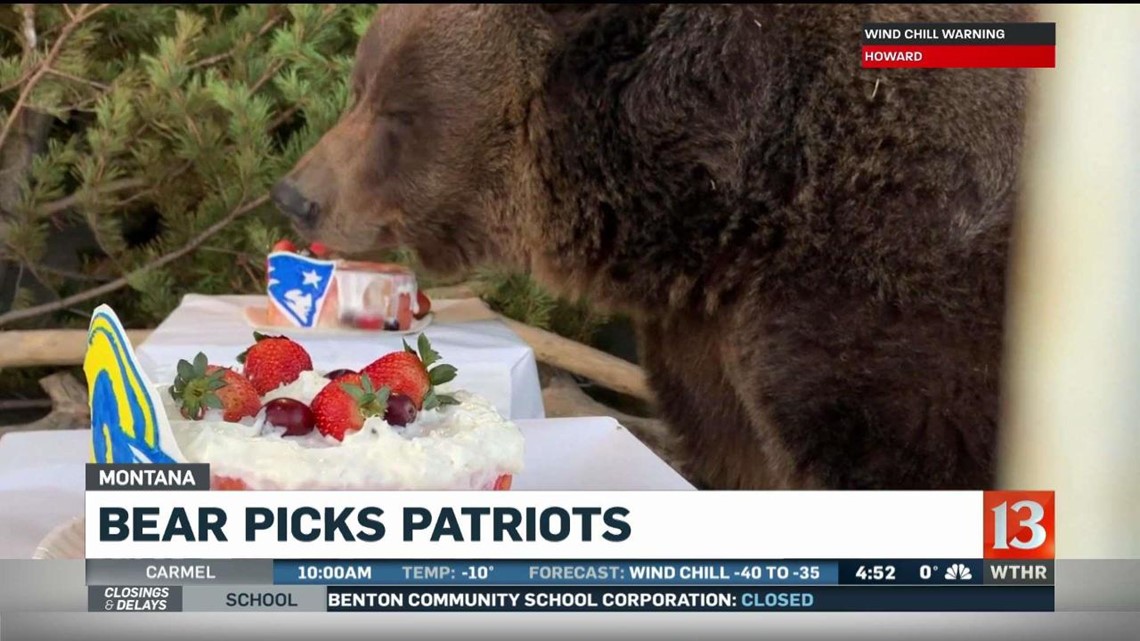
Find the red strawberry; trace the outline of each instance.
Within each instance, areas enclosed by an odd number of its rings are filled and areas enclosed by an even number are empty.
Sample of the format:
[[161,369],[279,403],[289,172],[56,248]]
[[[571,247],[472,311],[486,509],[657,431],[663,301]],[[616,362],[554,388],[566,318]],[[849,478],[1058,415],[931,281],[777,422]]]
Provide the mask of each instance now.
[[417,409],[422,408],[424,398],[431,386],[430,377],[419,356],[414,352],[392,352],[382,357],[366,367],[361,371],[372,377],[378,382],[391,388],[394,393],[403,395],[411,399]]
[[457,373],[456,367],[445,364],[434,365],[439,361],[440,355],[432,349],[426,335],[421,334],[418,341],[419,354],[404,342],[404,351],[391,353],[386,355],[364,368],[361,372],[370,375],[376,384],[389,387],[393,394],[401,394],[411,399],[417,409],[432,409],[441,405],[456,404],[455,399],[436,393],[435,386],[443,384],[454,379]]
[[216,390],[215,394],[220,398],[224,415],[224,420],[234,422],[248,416],[254,416],[259,412],[261,405],[260,397],[251,382],[241,374],[230,368],[212,366],[207,369],[208,373],[212,374],[220,370],[223,374],[224,386]]
[[259,394],[263,395],[283,385],[296,381],[301,372],[313,369],[311,358],[304,348],[289,338],[268,336],[254,332],[255,343],[238,357],[238,361],[244,365],[244,373]]
[[274,244],[272,250],[274,252],[296,252],[296,247],[291,241],[287,240],[281,240]]
[[327,384],[314,398],[310,405],[314,415],[317,429],[323,434],[342,441],[346,433],[359,431],[369,417],[384,415],[390,391],[386,386],[376,390],[371,377],[356,374],[347,374]]
[[234,422],[248,416],[255,416],[261,407],[260,398],[253,386],[245,377],[231,369],[208,364],[207,356],[200,352],[191,363],[181,359],[177,366],[177,374],[171,389],[171,396],[180,402],[180,411],[184,417],[194,420],[200,420],[208,409],[222,409],[224,420]]
[[241,478],[222,476],[211,475],[211,490],[233,491],[248,490],[248,485]]
[[312,255],[318,258],[326,258],[329,254],[329,250],[326,245],[318,241],[319,242],[314,242],[310,245],[309,249]]
[[417,290],[417,302],[418,310],[414,316],[416,320],[421,319],[428,315],[431,311],[431,301],[423,291],[424,290]]

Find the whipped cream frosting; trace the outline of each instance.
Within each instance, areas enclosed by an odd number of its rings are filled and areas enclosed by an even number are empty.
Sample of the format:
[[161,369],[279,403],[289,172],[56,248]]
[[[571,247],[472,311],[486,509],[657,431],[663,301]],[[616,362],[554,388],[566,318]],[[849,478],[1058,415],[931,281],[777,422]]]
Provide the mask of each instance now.
[[[522,470],[523,437],[516,425],[504,419],[490,402],[464,391],[451,393],[461,403],[419,413],[415,421],[406,427],[392,427],[380,417],[369,418],[360,431],[346,434],[343,442],[314,431],[303,436],[284,436],[284,430],[265,423],[263,415],[237,423],[225,422],[215,410],[199,421],[184,420],[167,386],[160,390],[176,441],[190,462],[209,462],[212,474],[240,478],[252,489],[404,489],[435,490],[488,488],[501,474],[515,474]],[[297,380],[264,395],[263,403],[276,398],[292,398],[308,404],[330,381],[318,372],[303,372]]]

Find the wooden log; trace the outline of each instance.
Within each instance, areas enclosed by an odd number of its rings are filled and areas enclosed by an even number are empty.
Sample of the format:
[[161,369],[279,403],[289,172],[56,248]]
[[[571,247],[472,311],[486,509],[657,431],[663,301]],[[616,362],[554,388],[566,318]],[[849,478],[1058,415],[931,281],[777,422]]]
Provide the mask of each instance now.
[[550,332],[529,326],[507,318],[500,319],[532,347],[538,360],[587,378],[609,389],[644,400],[653,401],[654,397],[643,369],[625,360]]
[[442,323],[460,323],[490,320],[499,320],[509,327],[534,350],[537,360],[555,367],[588,378],[605,387],[643,400],[652,401],[653,397],[643,370],[634,364],[594,348],[547,331],[518,322],[495,313],[482,299],[468,298],[460,300],[439,300],[436,309],[436,321]]
[[[464,305],[469,311],[469,319],[484,318],[497,318],[506,324],[533,349],[538,360],[589,379],[604,387],[642,400],[653,401],[654,397],[643,370],[636,365],[597,349],[540,329],[494,314],[479,299],[471,298],[455,303]],[[86,330],[29,330],[0,332],[0,368],[36,366],[40,365],[65,366],[81,364],[86,350]],[[152,330],[127,330],[131,344],[138,346],[149,336]],[[478,304],[481,308],[472,312],[468,303]],[[441,304],[446,299],[436,298]]]
[[4,412],[37,409],[50,409],[52,406],[52,400],[44,398],[35,398],[31,399],[10,399],[0,401],[0,417]]
[[46,416],[32,423],[0,428],[0,434],[9,432],[66,429],[80,429],[90,424],[87,388],[70,373],[60,372],[45,377],[38,382],[48,395],[52,403],[52,411]]
[[[81,364],[86,351],[87,330],[83,329],[61,329],[57,330],[24,330],[0,331],[0,368],[42,366],[68,366]],[[128,330],[128,336],[133,345],[139,345],[149,336],[152,330]]]

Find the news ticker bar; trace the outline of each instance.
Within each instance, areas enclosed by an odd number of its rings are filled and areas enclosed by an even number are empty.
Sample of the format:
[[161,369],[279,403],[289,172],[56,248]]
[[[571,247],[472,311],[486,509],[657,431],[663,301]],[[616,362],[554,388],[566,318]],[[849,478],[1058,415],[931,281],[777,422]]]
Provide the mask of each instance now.
[[[31,612],[50,618],[53,613],[76,613],[88,611],[90,590],[86,580],[86,560],[26,560],[0,559],[0,617],[6,620],[10,613]],[[1140,612],[1140,559],[1060,559],[1055,562],[1056,584],[1053,588],[1056,612]],[[316,590],[318,594],[327,594],[326,586],[282,586],[241,584],[193,583],[182,581],[182,589],[212,588],[225,594],[247,591],[255,593],[276,592],[303,594]],[[915,587],[935,593],[960,587],[975,587],[987,594],[999,596],[1021,586],[960,586],[943,585]],[[825,586],[751,586],[748,591],[801,591]],[[371,586],[412,588],[429,593],[435,586]],[[627,588],[633,592],[642,592],[641,586],[610,586]],[[893,586],[870,586],[869,589],[887,590]],[[50,638],[69,638],[76,635],[61,634]],[[839,589],[858,590],[860,586],[847,586]],[[514,588],[484,586],[502,591]],[[263,621],[255,615],[247,621]],[[711,588],[744,586],[706,586]],[[319,626],[314,624],[309,631],[315,631]],[[529,619],[519,619],[521,626]],[[538,588],[551,586],[526,586]]]
[[88,612],[211,612],[246,611],[345,612],[501,612],[520,611],[543,612],[692,612],[795,611],[866,612],[1055,611],[1053,586],[1013,586],[1009,587],[971,586],[817,586],[793,588],[686,586],[555,586],[511,587],[483,586],[292,586],[286,587],[189,585],[185,586],[89,586],[88,591]]
[[202,560],[90,559],[86,561],[86,583],[90,586],[161,586],[178,585],[459,586],[467,585],[566,586],[594,585],[601,586],[857,586],[862,585],[935,586],[965,585],[982,586],[1045,586],[1054,584],[1054,561],[1028,561],[967,559],[844,560],[810,561],[782,560],[744,560],[722,561],[696,560],[626,561],[537,560],[360,560],[274,560],[262,559]]
[[864,68],[1051,68],[1056,66],[1056,23],[872,23],[863,26],[860,58]]

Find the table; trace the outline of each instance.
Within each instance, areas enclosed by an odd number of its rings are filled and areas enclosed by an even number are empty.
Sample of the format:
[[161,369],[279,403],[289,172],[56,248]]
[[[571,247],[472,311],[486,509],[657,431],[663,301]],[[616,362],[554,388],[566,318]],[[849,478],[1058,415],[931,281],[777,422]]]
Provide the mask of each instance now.
[[[454,323],[440,322],[437,317],[424,331],[445,361],[457,367],[458,375],[449,387],[468,390],[491,401],[503,416],[513,420],[545,417],[534,351],[501,321],[488,319]],[[245,317],[245,308],[266,303],[265,296],[208,296],[192,294],[184,297],[179,306],[155,330],[143,344],[135,346],[137,355],[146,373],[156,385],[167,384],[174,379],[177,362],[181,359],[191,360],[199,351],[206,353],[213,364],[237,366],[236,357],[253,342],[253,328]],[[414,344],[415,337],[386,333],[345,332],[323,333],[319,331],[282,329],[282,332],[298,339],[310,354],[316,369],[327,371],[343,368],[359,369],[386,353],[402,349],[402,339]]]
[[[512,490],[694,490],[692,486],[612,418],[565,418],[516,421],[526,438],[525,470],[514,478]],[[39,542],[55,527],[84,513],[84,465],[90,453],[90,430],[63,430],[58,431],[16,432],[0,438],[0,558],[30,558]]]

